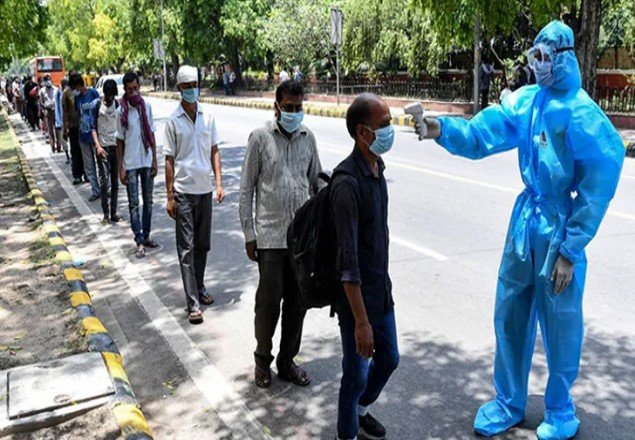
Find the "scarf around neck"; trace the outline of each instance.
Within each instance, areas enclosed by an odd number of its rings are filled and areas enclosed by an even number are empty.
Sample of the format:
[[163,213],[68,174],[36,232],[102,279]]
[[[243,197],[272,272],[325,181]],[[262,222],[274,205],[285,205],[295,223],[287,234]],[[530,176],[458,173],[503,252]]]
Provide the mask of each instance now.
[[137,94],[132,98],[128,98],[125,94],[121,102],[122,109],[121,120],[122,125],[127,131],[129,124],[128,118],[129,116],[129,106],[131,105],[137,109],[140,113],[141,127],[142,141],[146,149],[153,147],[153,137],[147,113],[145,102],[141,95]]

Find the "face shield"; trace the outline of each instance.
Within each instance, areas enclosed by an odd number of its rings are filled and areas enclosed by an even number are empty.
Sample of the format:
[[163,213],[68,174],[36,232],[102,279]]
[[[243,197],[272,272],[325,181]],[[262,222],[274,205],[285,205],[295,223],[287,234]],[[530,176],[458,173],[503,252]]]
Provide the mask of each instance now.
[[530,67],[536,71],[542,71],[547,70],[546,67],[552,68],[551,67],[558,53],[575,49],[572,47],[565,47],[557,49],[554,44],[539,43],[527,51],[527,60]]

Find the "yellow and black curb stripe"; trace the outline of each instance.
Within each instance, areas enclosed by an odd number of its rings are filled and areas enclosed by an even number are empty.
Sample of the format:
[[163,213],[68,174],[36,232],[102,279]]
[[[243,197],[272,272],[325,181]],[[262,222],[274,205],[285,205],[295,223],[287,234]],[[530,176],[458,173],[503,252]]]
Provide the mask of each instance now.
[[[267,110],[273,110],[273,104],[265,102],[211,97],[200,97],[199,101],[205,103],[219,105],[223,105],[239,107],[253,108]],[[326,117],[341,118],[346,118],[346,109],[338,108],[319,107],[304,104],[304,113],[310,115]],[[414,122],[411,116],[407,115],[393,116],[393,124],[401,126],[414,127]],[[164,99],[181,100],[180,93],[169,92],[169,93],[162,92],[160,93],[153,93],[153,95]]]
[[11,124],[7,118],[6,113],[2,112],[2,117],[6,119],[16,147],[23,175],[30,191],[30,195],[38,212],[44,230],[47,235],[51,248],[55,251],[55,262],[61,266],[65,278],[70,289],[69,299],[72,307],[77,311],[81,332],[87,340],[89,351],[101,353],[108,371],[115,385],[116,390],[112,403],[112,410],[123,437],[127,440],[152,440],[153,436],[134,393],[124,368],[122,357],[114,341],[95,313],[87,285],[80,270],[76,268],[71,254],[57,225],[55,218],[49,209],[49,205],[37,183]]

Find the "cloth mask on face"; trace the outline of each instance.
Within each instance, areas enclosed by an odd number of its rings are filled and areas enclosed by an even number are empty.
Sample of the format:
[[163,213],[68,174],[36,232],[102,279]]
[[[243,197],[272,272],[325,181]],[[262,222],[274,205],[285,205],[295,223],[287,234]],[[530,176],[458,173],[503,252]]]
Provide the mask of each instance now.
[[143,101],[143,100],[140,93],[139,92],[135,92],[132,96],[127,98],[130,103],[131,104],[136,107],[140,105]]
[[393,145],[394,141],[394,127],[391,125],[374,130],[369,127],[367,128],[375,133],[375,140],[369,147],[371,152],[378,157],[390,151]]
[[199,94],[199,89],[197,88],[191,88],[189,89],[183,89],[182,92],[182,97],[184,101],[190,103],[194,103],[197,101]]
[[300,129],[304,114],[301,110],[300,112],[281,112],[281,115],[279,121],[280,124],[285,131],[289,133],[293,133]]
[[79,97],[81,94],[81,92],[77,90],[73,90],[72,92],[74,97]]
[[44,82],[44,84],[47,88],[51,88],[52,86],[52,82],[48,80]]

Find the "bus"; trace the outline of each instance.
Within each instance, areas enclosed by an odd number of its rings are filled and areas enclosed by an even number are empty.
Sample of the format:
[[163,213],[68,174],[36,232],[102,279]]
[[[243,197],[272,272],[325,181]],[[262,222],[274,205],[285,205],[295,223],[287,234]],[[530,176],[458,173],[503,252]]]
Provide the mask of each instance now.
[[37,81],[47,73],[51,76],[52,83],[56,86],[60,86],[61,80],[65,77],[64,63],[63,58],[59,56],[44,56],[31,59],[29,63],[29,70],[32,77],[34,77]]

